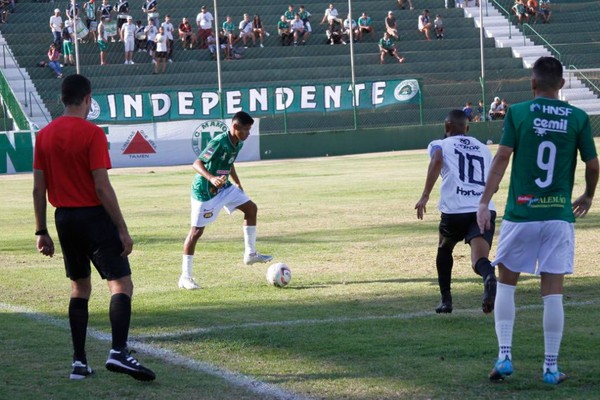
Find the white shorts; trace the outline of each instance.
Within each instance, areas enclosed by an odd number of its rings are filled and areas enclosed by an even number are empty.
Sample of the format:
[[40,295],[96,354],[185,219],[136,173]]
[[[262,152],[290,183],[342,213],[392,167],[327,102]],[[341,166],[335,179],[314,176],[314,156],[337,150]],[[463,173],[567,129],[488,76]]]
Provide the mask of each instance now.
[[213,198],[207,201],[199,201],[191,197],[191,226],[200,227],[204,227],[215,221],[219,214],[222,208],[224,208],[228,214],[232,214],[238,206],[250,201],[249,197],[235,185],[232,185],[225,189]]
[[510,270],[519,273],[527,273],[539,275],[543,273],[558,274],[572,274],[574,261],[574,224],[569,222],[556,220],[550,221],[520,222],[520,223],[503,220],[501,226],[498,246],[495,259],[492,265],[502,264]]
[[134,51],[134,45],[135,43],[134,38],[125,38],[124,41],[124,51],[126,52],[130,52]]

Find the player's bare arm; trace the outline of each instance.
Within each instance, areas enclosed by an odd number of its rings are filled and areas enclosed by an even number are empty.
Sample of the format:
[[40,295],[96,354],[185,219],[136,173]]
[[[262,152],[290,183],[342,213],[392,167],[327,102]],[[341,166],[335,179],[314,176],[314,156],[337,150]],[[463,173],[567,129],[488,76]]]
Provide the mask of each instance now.
[[477,221],[480,231],[482,234],[491,227],[490,223],[491,219],[491,215],[488,207],[493,195],[497,190],[507,168],[513,150],[511,147],[500,145],[496,154],[494,157],[487,179],[484,191],[480,199],[479,206],[477,213]]
[[43,233],[41,234],[37,234],[37,248],[39,252],[46,256],[52,257],[54,253],[54,245],[52,240],[47,231],[47,216],[46,183],[44,173],[42,170],[35,169],[33,173],[34,180],[33,191],[34,212],[35,216],[36,233]]
[[585,192],[572,203],[572,207],[574,214],[577,218],[585,216],[591,207],[596,188],[598,181],[600,170],[598,159],[595,158],[586,162],[585,176],[586,186]]
[[230,171],[230,177],[233,183],[238,186],[239,189],[243,191],[243,190],[240,179],[239,178],[237,174],[237,172],[235,168],[235,164],[232,164]]
[[430,194],[440,174],[443,164],[443,157],[441,149],[437,149],[434,153],[431,158],[429,165],[424,189],[421,197],[417,203],[416,202],[415,208],[417,211],[417,218],[422,220],[425,212],[426,214],[426,205],[429,199]]

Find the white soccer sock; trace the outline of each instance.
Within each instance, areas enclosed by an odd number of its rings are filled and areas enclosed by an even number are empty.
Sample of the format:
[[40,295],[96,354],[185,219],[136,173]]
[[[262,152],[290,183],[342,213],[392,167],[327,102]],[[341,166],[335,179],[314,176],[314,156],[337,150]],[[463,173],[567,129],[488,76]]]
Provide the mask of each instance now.
[[515,316],[515,302],[514,298],[516,286],[509,285],[498,282],[494,310],[495,327],[499,348],[499,352],[498,359],[504,360],[508,356],[509,360],[513,358],[511,353],[513,331]]
[[557,372],[557,360],[561,343],[564,326],[563,294],[551,294],[543,297],[544,306],[543,321],[545,348],[545,360],[543,370],[544,373],[548,368],[551,372]]
[[245,250],[245,254],[252,254],[256,253],[256,226],[250,226],[244,225],[243,228],[244,236]]
[[192,277],[193,261],[193,255],[185,255],[185,253],[182,257],[182,276],[187,277]]

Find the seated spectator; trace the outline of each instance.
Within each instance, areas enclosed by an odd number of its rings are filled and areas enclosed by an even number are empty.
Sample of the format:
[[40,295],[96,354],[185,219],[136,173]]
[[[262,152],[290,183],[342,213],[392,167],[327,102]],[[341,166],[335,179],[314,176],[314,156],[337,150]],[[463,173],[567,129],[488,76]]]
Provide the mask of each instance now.
[[300,5],[298,13],[300,16],[300,18],[303,22],[308,33],[309,35],[312,31],[310,20],[311,14],[306,10],[304,5]]
[[443,21],[441,15],[437,14],[435,19],[434,22],[434,27],[437,39],[443,39],[444,37],[444,26]]
[[285,16],[287,22],[291,25],[293,22],[295,18],[296,13],[294,10],[294,5],[290,4],[287,11],[285,11],[283,15]]
[[385,20],[386,31],[390,34],[389,35],[397,40],[398,38],[397,26],[397,22],[395,16],[393,15],[393,11],[388,11],[388,14]]
[[478,102],[478,106],[476,110],[474,110],[473,121],[476,122],[482,122],[486,120],[484,111],[484,107],[483,100],[480,99]]
[[371,39],[376,37],[375,31],[372,25],[372,20],[370,16],[368,16],[366,12],[363,12],[361,16],[358,20],[359,31],[358,32],[358,39],[362,41],[364,37],[365,34],[368,33],[371,35]]
[[382,37],[379,42],[380,60],[381,64],[385,64],[385,55],[389,55],[397,59],[399,63],[403,63],[405,59],[399,55],[395,44],[393,39],[391,35],[386,31]]
[[335,7],[334,3],[330,3],[328,8],[325,11],[324,17],[323,18],[321,22],[321,24],[325,24],[326,22],[331,28],[331,22],[334,21],[340,24],[341,25],[343,21],[339,18],[337,9]]
[[284,15],[282,15],[279,22],[278,23],[278,33],[280,37],[282,47],[283,46],[289,46],[291,43],[293,39],[293,34],[292,34],[290,25],[287,21]]
[[294,19],[291,25],[291,31],[293,35],[294,45],[295,46],[299,45],[297,44],[301,37],[302,39],[301,45],[305,45],[308,34],[305,27],[304,22],[300,19],[300,15],[296,14]]
[[[398,5],[400,8],[401,9],[405,9],[405,4],[407,0],[397,0]],[[412,10],[414,9],[412,2],[412,0],[408,0],[408,3],[411,11]]]
[[552,13],[551,9],[550,0],[539,0],[539,4],[540,14],[542,18],[542,21],[544,24],[549,23]]
[[63,78],[60,62],[60,58],[61,54],[57,44],[56,43],[52,43],[47,53],[49,61],[48,60],[48,65],[55,73],[57,78]]
[[429,10],[425,9],[422,14],[418,17],[418,28],[419,32],[424,33],[427,41],[430,41],[430,33],[431,23],[429,15]]
[[533,19],[533,23],[537,23],[538,15],[538,8],[539,8],[537,0],[527,0],[526,7],[526,11],[529,16],[530,16],[530,20]]
[[350,14],[348,14],[347,18],[344,20],[343,25],[342,33],[345,41],[350,42],[351,40],[351,34],[354,41],[357,41],[359,36],[359,31],[358,26],[355,20],[354,19],[350,19]]
[[514,12],[518,19],[518,23],[520,24],[527,23],[529,17],[526,11],[524,0],[516,0],[515,3],[511,9]]
[[225,20],[222,25],[222,31],[227,40],[229,47],[229,48],[233,48],[238,39],[238,38],[235,34],[235,26],[232,21],[232,17],[229,15],[227,15]]
[[263,43],[264,37],[266,34],[268,36],[267,32],[266,32],[259,15],[254,15],[254,17],[252,23],[252,27],[253,33],[255,38],[258,37],[260,42],[260,47],[262,48],[264,47]]
[[504,119],[505,113],[506,111],[503,106],[502,103],[501,99],[499,97],[495,97],[493,102],[491,103],[490,108],[488,112],[488,116],[489,120],[497,120]]
[[244,12],[243,19],[239,24],[239,36],[242,41],[243,47],[247,48],[248,46],[247,41],[249,37],[252,41],[252,46],[254,46],[256,38],[253,31],[252,22],[250,18],[249,14],[245,13]]
[[[8,21],[9,16],[11,12],[11,2],[8,0],[0,0],[0,23],[7,23]],[[14,9],[14,4],[13,7]]]
[[326,32],[327,41],[330,45],[339,44],[341,43],[345,45],[346,43],[343,39],[342,33],[341,24],[332,19]]
[[193,32],[191,25],[188,20],[188,19],[184,17],[179,25],[178,30],[179,37],[182,43],[184,50],[188,48],[188,45],[191,50],[195,46],[196,42],[196,37]]
[[469,121],[473,121],[474,113],[474,111],[472,107],[472,103],[470,102],[466,102],[466,103],[462,110],[464,112],[467,117]]

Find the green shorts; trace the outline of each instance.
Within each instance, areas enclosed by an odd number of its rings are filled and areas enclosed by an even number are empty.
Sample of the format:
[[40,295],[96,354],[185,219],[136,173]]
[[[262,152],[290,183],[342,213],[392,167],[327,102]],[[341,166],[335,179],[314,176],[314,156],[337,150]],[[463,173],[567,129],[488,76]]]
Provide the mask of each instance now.
[[106,51],[106,50],[108,47],[108,43],[102,40],[99,40],[97,41],[98,47],[101,52]]
[[63,41],[63,54],[64,56],[68,56],[73,54],[73,43],[68,41]]

